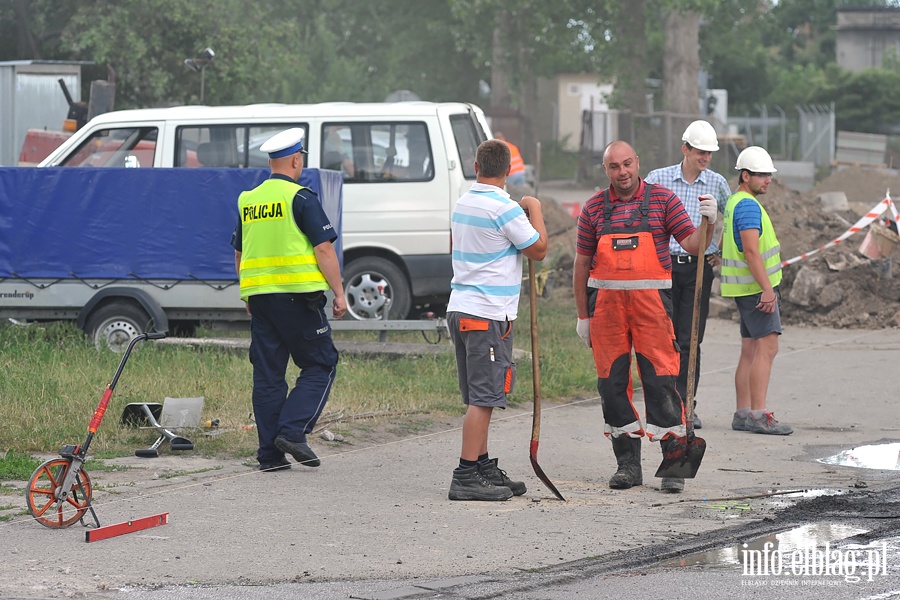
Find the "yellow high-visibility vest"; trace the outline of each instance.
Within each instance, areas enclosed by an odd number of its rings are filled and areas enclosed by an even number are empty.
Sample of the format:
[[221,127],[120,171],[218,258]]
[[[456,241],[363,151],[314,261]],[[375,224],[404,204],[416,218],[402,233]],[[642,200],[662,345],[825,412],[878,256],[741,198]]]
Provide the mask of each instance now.
[[292,213],[293,198],[302,187],[295,183],[279,179],[268,179],[254,189],[241,194],[238,201],[239,216],[241,220],[242,244],[240,267],[240,295],[243,300],[255,294],[309,292],[330,288],[318,265],[313,247],[309,239],[297,226]]
[[773,287],[778,285],[782,279],[782,268],[780,254],[780,246],[770,219],[766,211],[753,195],[743,191],[731,195],[724,210],[724,235],[722,251],[721,282],[721,296],[726,297],[742,297],[759,293],[763,290],[756,281],[751,272],[744,253],[739,250],[734,238],[733,212],[736,205],[744,199],[750,199],[760,206],[762,221],[762,231],[760,232],[759,249],[770,282]]

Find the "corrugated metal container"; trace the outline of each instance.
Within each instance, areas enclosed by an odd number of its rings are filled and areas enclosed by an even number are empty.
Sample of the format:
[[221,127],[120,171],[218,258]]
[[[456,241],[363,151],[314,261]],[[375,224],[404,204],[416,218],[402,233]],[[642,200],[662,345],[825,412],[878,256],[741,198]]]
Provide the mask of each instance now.
[[60,77],[64,80],[74,101],[79,101],[81,93],[81,64],[87,64],[58,61],[23,60],[0,62],[0,166],[16,166],[28,129],[61,130],[69,109],[66,99],[58,83]]

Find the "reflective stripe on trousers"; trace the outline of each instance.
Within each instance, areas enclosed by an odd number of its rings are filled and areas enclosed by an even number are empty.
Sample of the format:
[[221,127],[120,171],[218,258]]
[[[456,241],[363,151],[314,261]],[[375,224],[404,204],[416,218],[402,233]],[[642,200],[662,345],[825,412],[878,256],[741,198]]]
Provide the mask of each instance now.
[[[650,439],[661,439],[670,435],[685,435],[683,405],[676,389],[676,380],[680,367],[680,356],[676,348],[674,331],[671,319],[671,300],[667,291],[652,289],[631,290],[599,289],[591,322],[591,338],[607,435],[617,436],[626,433],[636,437],[646,433]],[[630,381],[632,346],[635,352],[644,395],[647,427],[645,431],[641,428],[639,416],[633,404]]]

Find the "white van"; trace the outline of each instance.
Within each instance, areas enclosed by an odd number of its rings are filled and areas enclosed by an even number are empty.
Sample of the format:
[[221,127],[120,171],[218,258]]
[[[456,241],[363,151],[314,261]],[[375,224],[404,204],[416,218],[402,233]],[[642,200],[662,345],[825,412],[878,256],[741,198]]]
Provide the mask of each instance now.
[[450,217],[454,202],[475,182],[474,159],[478,144],[491,136],[483,111],[474,105],[462,103],[401,102],[395,103],[326,103],[307,105],[266,104],[217,107],[195,106],[119,111],[97,116],[40,163],[40,167],[189,167],[266,168],[267,157],[258,147],[273,134],[288,127],[301,127],[306,131],[307,167],[341,170],[344,179],[342,226],[344,278],[350,314],[357,319],[382,319],[387,306],[389,319],[407,318],[415,305],[448,300],[452,273],[451,262]]

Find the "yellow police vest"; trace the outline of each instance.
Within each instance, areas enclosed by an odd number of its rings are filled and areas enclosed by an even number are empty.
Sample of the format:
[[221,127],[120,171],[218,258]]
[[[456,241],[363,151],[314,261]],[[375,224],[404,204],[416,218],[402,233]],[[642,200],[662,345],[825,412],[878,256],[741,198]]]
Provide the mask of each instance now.
[[245,300],[252,295],[260,294],[309,292],[329,289],[327,282],[318,266],[314,250],[309,238],[296,226],[292,211],[293,198],[302,187],[295,183],[278,179],[269,179],[252,190],[242,193],[239,198],[238,206],[242,232],[242,246],[240,266],[240,297]]
[[721,273],[721,296],[726,297],[742,297],[759,293],[763,290],[756,281],[751,272],[744,253],[739,250],[734,238],[733,212],[736,205],[742,200],[749,198],[758,204],[761,210],[762,226],[759,242],[759,251],[770,282],[773,287],[778,285],[782,279],[782,268],[780,256],[780,246],[770,219],[766,211],[752,195],[743,191],[731,195],[724,210],[724,232]]

